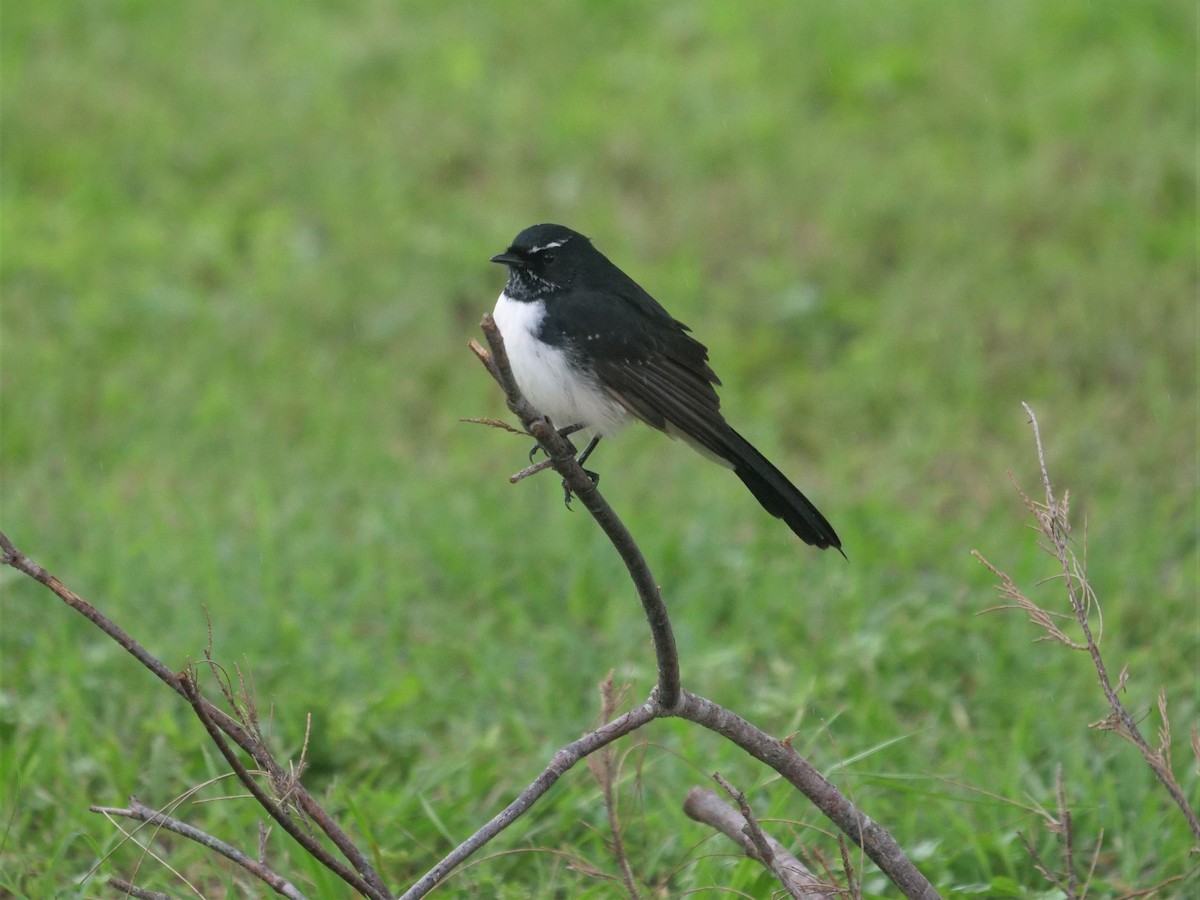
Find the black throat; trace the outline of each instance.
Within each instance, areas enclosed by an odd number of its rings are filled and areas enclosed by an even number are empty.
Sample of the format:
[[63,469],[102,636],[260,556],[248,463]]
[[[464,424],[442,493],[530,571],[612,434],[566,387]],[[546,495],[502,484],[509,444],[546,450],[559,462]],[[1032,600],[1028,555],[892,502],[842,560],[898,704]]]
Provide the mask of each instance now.
[[505,292],[510,299],[525,302],[532,302],[540,300],[564,287],[541,278],[528,268],[512,266],[509,271]]

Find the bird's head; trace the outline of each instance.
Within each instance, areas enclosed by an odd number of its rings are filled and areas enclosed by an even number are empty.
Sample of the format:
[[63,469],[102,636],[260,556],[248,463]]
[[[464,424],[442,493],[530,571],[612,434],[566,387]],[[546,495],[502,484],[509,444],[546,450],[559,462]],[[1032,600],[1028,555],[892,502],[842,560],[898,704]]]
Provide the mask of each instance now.
[[506,251],[491,257],[492,262],[505,264],[508,268],[509,277],[505,293],[514,300],[532,300],[571,285],[582,261],[595,252],[588,238],[564,226],[555,224],[539,224],[527,228],[518,234]]

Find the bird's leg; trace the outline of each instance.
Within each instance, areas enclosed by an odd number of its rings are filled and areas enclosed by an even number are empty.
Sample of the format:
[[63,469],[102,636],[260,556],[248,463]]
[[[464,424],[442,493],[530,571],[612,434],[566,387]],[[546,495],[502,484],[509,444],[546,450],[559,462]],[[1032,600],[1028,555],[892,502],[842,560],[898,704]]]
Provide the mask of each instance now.
[[[588,457],[596,447],[601,439],[601,435],[596,435],[591,440],[584,450],[576,457],[576,461],[581,467]],[[564,478],[563,484],[565,504],[569,510],[572,497],[572,493],[565,479]],[[584,468],[583,471],[591,481],[593,486],[597,486],[600,478],[599,474]]]
[[[582,466],[586,461],[589,456],[599,443],[602,436],[598,435],[593,437],[582,453],[577,456],[576,461]],[[594,484],[598,483],[599,475],[584,469],[585,473],[590,477]]]

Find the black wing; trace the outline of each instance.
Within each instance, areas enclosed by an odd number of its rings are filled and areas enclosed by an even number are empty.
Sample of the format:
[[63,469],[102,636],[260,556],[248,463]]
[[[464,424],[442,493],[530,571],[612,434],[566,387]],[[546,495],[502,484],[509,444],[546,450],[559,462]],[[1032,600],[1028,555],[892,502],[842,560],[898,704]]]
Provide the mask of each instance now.
[[715,387],[721,383],[709,365],[707,348],[689,334],[686,326],[671,317],[657,302],[631,281],[632,289],[615,294],[574,289],[550,303],[543,329],[552,330],[583,367],[590,369],[603,387],[640,420],[675,437],[681,437],[705,455],[732,468],[763,507],[775,517],[783,519],[799,538],[817,547],[842,549],[839,537],[820,511],[768,460],[724,420]]

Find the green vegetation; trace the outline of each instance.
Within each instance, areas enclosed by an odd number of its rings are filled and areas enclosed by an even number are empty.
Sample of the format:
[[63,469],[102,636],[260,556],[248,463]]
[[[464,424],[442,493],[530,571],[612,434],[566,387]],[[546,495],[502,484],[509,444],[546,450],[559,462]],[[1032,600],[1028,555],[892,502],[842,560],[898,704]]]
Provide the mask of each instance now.
[[[1005,472],[1036,490],[1035,456],[1020,401],[1039,413],[1053,476],[1072,491],[1078,535],[1085,519],[1110,668],[1130,667],[1129,704],[1153,735],[1158,687],[1170,694],[1177,772],[1194,799],[1200,792],[1185,734],[1199,718],[1195,6],[1189,3],[503,4],[42,2],[5,5],[3,38],[0,529],[174,668],[202,657],[211,616],[214,656],[248,671],[282,748],[297,755],[311,713],[308,783],[373,854],[391,884],[405,884],[494,813],[597,715],[597,684],[611,667],[640,701],[655,675],[644,622],[617,557],[583,512],[566,513],[553,474],[510,486],[530,442],[457,421],[504,411],[498,391],[465,347],[503,282],[487,258],[530,222],[561,221],[585,232],[709,344],[731,419],[809,493],[842,534],[850,562],[803,547],[725,472],[645,429],[604,445],[594,459],[606,494],[638,538],[673,610],[686,684],[794,742],[907,847],[940,890],[1036,896],[1049,891],[1016,836],[1021,830],[1055,861],[1055,841],[1027,806],[1054,806],[1054,773],[1061,764],[1083,858],[1104,830],[1092,897],[1121,895],[1194,867],[1185,823],[1131,747],[1085,726],[1108,712],[1086,656],[1043,643],[1018,613],[976,614],[997,603],[991,577],[968,554],[976,547],[1028,586],[1055,571],[1035,543]],[[87,806],[167,802],[225,769],[184,704],[45,590],[11,571],[0,573],[0,895],[108,897],[110,873],[185,897],[185,885]],[[620,797],[634,871],[676,894],[717,884],[766,897],[771,882],[679,811],[685,791],[718,769],[797,839],[836,855],[819,818],[758,765],[683,723],[657,723],[629,745]],[[614,896],[615,884],[567,868],[574,855],[614,875],[597,787],[582,766],[443,891],[448,896]],[[193,845],[160,839],[155,846],[208,897],[261,894]],[[252,801],[184,804],[179,815],[250,849],[257,844]],[[270,857],[316,897],[346,893],[276,833]],[[241,794],[226,780],[198,796]],[[867,892],[887,890],[868,868]]]

